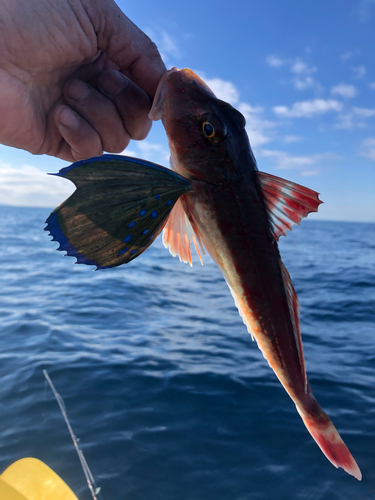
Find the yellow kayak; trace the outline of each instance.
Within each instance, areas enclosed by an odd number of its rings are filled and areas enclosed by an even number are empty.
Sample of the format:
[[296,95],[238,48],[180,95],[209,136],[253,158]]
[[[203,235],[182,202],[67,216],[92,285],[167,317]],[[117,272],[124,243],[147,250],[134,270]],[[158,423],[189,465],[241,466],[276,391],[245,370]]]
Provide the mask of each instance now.
[[79,500],[76,496],[61,478],[51,469],[45,464],[39,460],[34,458],[23,458],[10,465],[0,476],[0,500]]

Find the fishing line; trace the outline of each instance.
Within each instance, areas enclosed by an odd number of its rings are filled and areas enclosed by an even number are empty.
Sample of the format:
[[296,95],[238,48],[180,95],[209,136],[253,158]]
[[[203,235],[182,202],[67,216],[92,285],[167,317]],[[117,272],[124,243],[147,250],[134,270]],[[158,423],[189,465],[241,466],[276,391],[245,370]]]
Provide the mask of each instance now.
[[99,495],[101,488],[96,486],[93,476],[82,451],[78,445],[78,439],[73,432],[70,422],[68,418],[64,402],[60,394],[56,391],[55,387],[50,378],[46,370],[43,370],[43,373],[46,379],[49,384],[54,395],[56,399],[67,426],[71,437],[78,455],[82,468],[85,475],[89,490],[92,496],[93,500],[101,500],[101,497]]

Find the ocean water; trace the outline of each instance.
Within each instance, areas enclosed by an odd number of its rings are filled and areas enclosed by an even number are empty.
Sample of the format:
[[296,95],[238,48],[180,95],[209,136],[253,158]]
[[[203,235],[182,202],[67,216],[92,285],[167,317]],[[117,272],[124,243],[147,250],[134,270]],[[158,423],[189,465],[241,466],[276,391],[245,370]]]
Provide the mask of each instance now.
[[73,265],[75,260],[55,251],[57,246],[42,229],[49,210],[1,206],[0,215],[0,473],[14,460],[31,455],[44,461],[66,481],[81,500],[91,499],[76,453],[57,404],[41,370],[46,369],[63,399],[76,435],[101,492],[102,500],[363,500],[375,499],[375,224],[305,221],[281,241],[282,258],[289,270],[301,303],[301,321],[308,376],[318,401],[329,414],[364,473],[362,482],[331,466],[307,432],[292,403],[247,332],[237,312],[227,286],[209,256],[202,268],[196,258],[193,269],[172,258],[159,239],[140,258],[121,268],[93,272],[91,266]]

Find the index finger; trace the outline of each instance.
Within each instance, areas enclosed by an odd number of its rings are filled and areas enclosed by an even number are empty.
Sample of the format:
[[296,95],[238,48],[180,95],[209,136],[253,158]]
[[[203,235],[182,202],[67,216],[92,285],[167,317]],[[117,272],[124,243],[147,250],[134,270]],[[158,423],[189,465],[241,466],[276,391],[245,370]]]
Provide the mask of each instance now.
[[107,0],[107,2],[92,2],[92,0],[87,2],[86,7],[97,36],[98,49],[106,53],[107,57],[117,65],[120,70],[129,76],[130,79],[140,87],[153,99],[160,77],[165,73],[166,69],[156,46],[145,33],[140,30],[119,8],[112,0]]

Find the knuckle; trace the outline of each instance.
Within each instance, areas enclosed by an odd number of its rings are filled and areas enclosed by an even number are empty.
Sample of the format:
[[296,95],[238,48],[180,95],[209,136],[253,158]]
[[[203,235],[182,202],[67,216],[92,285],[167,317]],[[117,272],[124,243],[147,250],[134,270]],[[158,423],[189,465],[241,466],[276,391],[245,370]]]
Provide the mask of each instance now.
[[76,161],[77,160],[82,160],[87,159],[94,156],[99,156],[103,154],[103,149],[102,144],[98,141],[90,141],[90,143],[88,142],[79,145],[83,148],[79,150],[74,150],[72,146],[72,153]]
[[130,137],[126,136],[128,135],[123,134],[122,136],[115,141],[111,141],[110,143],[105,143],[104,146],[104,150],[111,153],[121,153],[128,145],[130,141]]
[[70,100],[75,101],[81,101],[85,100],[89,96],[91,92],[91,88],[88,84],[81,80],[72,80],[68,82],[65,88],[65,97]]
[[144,140],[147,136],[151,128],[152,124],[152,123],[149,119],[148,122],[136,128],[132,131],[131,138],[134,140]]
[[147,46],[147,52],[150,59],[161,60],[161,58],[160,53],[156,44],[155,44],[148,36],[146,40]]

